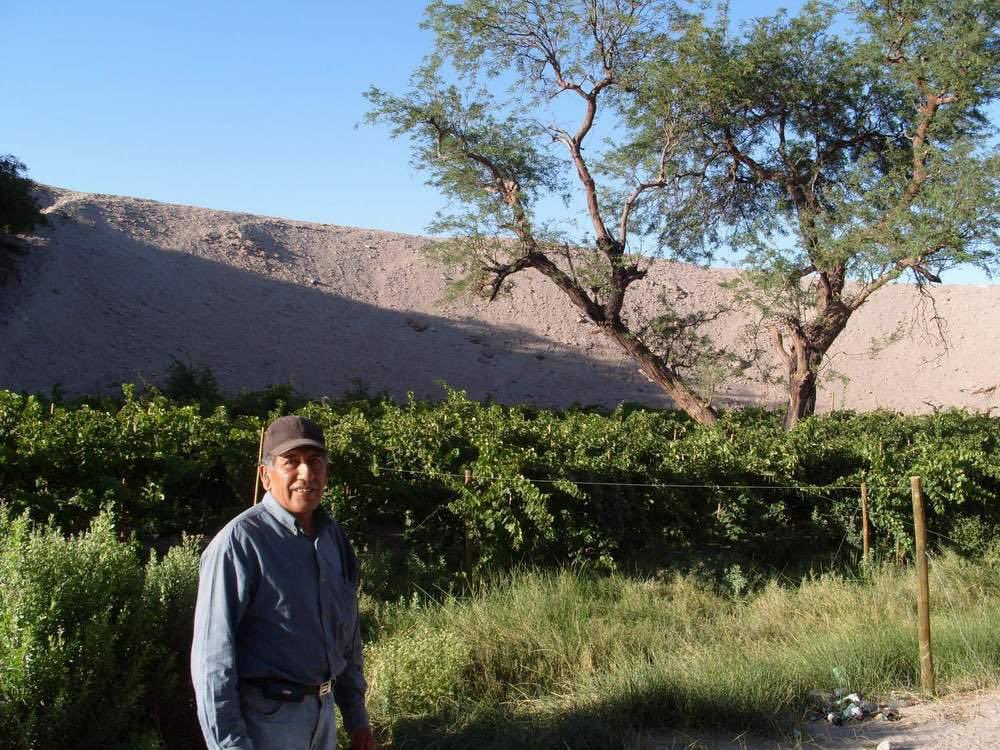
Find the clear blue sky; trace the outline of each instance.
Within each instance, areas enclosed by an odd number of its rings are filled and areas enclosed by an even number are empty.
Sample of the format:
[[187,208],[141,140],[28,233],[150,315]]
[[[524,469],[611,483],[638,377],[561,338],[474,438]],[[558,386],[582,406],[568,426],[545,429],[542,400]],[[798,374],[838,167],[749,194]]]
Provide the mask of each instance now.
[[[121,194],[189,205],[420,234],[444,201],[410,165],[407,142],[390,140],[387,129],[361,125],[367,105],[361,94],[371,85],[400,92],[431,43],[430,34],[419,29],[424,0],[291,0],[287,2],[252,0],[175,0],[171,2],[0,0],[0,100],[6,104],[0,119],[0,153],[12,153],[25,163],[35,181],[83,191]],[[731,5],[735,16],[768,15],[781,6],[798,6],[797,0],[735,0]],[[958,273],[947,281],[979,283],[982,275]]]

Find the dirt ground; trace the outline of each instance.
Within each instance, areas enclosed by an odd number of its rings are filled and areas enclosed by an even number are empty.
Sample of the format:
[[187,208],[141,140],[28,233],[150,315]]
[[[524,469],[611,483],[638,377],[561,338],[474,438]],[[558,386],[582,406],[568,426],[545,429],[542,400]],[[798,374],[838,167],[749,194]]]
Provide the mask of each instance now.
[[634,744],[634,750],[793,750],[815,748],[844,750],[879,747],[880,743],[888,741],[892,750],[994,750],[1000,747],[1000,691],[981,691],[954,695],[938,700],[925,701],[906,706],[910,701],[900,701],[900,718],[896,722],[877,718],[837,727],[824,722],[808,723],[800,727],[798,735],[776,740],[746,734],[735,736],[723,734],[691,734],[673,731],[647,734]]

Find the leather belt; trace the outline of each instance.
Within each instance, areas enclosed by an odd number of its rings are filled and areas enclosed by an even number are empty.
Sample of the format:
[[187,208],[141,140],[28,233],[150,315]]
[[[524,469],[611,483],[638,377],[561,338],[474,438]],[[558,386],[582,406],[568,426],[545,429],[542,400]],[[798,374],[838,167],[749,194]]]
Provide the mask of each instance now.
[[330,693],[335,683],[334,678],[317,685],[308,685],[275,678],[242,678],[241,681],[277,695],[284,695],[293,700],[295,695],[311,695],[324,696]]

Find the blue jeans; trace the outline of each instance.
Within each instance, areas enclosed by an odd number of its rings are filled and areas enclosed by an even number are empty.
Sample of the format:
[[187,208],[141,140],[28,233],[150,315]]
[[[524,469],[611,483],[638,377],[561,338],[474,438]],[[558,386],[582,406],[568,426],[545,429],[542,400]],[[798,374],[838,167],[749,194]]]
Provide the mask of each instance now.
[[324,696],[306,696],[302,702],[287,702],[264,698],[261,688],[244,683],[240,684],[240,703],[242,715],[255,750],[336,750],[336,729],[335,706],[332,692]]

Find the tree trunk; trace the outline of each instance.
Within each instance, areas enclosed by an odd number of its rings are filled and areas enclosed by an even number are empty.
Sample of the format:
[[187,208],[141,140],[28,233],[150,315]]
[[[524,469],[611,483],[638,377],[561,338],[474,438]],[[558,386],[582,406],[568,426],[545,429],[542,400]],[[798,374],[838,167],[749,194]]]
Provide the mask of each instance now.
[[815,413],[818,373],[827,351],[846,325],[850,312],[844,305],[828,308],[827,313],[820,320],[802,327],[795,321],[785,321],[784,332],[788,336],[787,347],[780,328],[773,329],[774,341],[779,355],[785,363],[788,382],[788,404],[784,420],[784,429],[790,430],[803,419]]
[[793,356],[793,365],[789,367],[788,377],[789,395],[788,404],[784,420],[784,427],[786,431],[792,429],[797,423],[815,412],[817,390],[816,371],[808,366],[803,370],[796,370],[794,363],[795,359]]
[[701,402],[693,391],[687,387],[676,371],[655,354],[627,328],[618,315],[627,286],[631,281],[641,278],[641,274],[619,276],[611,283],[617,296],[609,305],[613,305],[610,316],[606,309],[591,299],[586,292],[542,253],[534,253],[531,258],[530,265],[547,277],[568,296],[572,303],[592,321],[638,364],[642,372],[662,389],[673,402],[676,408],[681,409],[697,423],[705,425],[715,423],[719,417],[711,407]]
[[620,322],[616,322],[603,326],[606,333],[640,366],[640,370],[663,390],[674,403],[676,407],[682,410],[698,424],[707,425],[715,423],[719,417],[711,407],[701,402],[695,393],[688,388],[680,377]]

